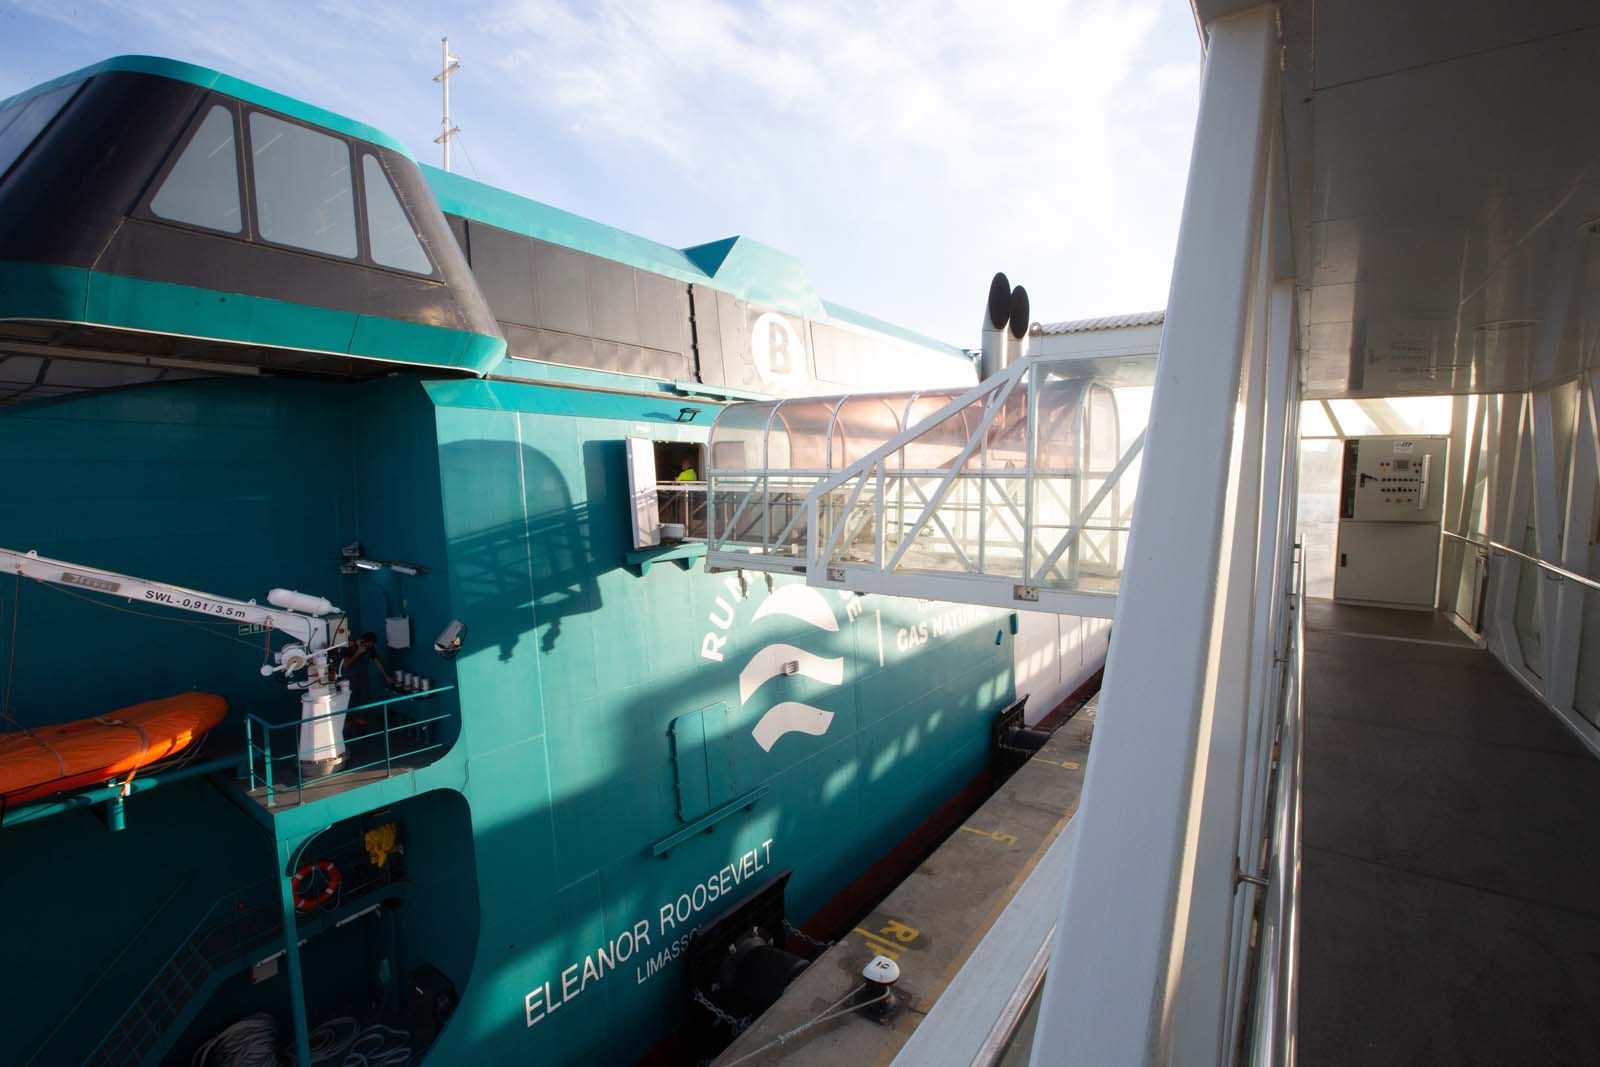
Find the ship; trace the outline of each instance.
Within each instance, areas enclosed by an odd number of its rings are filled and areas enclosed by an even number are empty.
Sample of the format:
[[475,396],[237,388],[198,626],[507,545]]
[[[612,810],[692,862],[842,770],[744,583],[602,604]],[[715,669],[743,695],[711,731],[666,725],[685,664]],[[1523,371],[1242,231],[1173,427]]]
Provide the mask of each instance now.
[[[738,509],[706,491],[717,416],[734,403],[910,390],[948,399],[979,382],[974,355],[821,298],[794,257],[743,236],[675,249],[418,161],[383,131],[219,72],[167,59],[129,55],[68,74],[0,102],[0,524],[5,736],[54,754],[50,732],[92,731],[73,771],[7,795],[1,815],[7,982],[2,1060],[23,1064],[200,1062],[253,1039],[309,1063],[333,1049],[405,1047],[425,1062],[691,1062],[713,1052],[985,793],[996,762],[996,723],[1018,705],[1019,612],[814,587],[768,568],[706,567],[706,529]],[[184,696],[222,716],[156,747],[129,726],[128,708]]]

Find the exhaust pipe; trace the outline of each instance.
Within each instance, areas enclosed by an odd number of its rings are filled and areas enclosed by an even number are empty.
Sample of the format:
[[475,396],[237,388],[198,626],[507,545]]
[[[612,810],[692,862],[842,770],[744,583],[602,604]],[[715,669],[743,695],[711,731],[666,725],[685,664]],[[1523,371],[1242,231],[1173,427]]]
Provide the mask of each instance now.
[[1012,287],[1004,272],[999,272],[992,278],[982,332],[980,367],[981,380],[986,380],[1026,355],[1026,340],[1030,324],[1030,306],[1027,291],[1021,286]]
[[1004,365],[1009,366],[1021,359],[1026,353],[1028,332],[1030,325],[1030,304],[1027,292],[1020,284],[1011,291],[1009,299],[1009,328],[1005,336],[1005,354]]
[[1010,282],[1002,271],[992,278],[981,337],[980,378],[985,381],[1006,366],[1006,329],[1011,313],[1012,296]]

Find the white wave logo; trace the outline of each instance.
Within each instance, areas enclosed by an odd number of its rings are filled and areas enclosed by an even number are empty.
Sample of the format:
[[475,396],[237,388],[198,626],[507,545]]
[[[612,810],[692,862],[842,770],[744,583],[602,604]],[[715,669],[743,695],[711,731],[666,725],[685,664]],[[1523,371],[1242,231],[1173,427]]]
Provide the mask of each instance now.
[[800,584],[790,584],[776,589],[755,611],[751,621],[757,621],[773,615],[787,615],[825,631],[838,632],[839,627],[832,610],[825,597],[812,587]]
[[771,679],[791,672],[786,670],[786,665],[794,665],[793,673],[825,684],[838,685],[843,681],[843,658],[819,656],[792,645],[779,643],[767,646],[758,651],[740,673],[740,692],[741,704],[747,703],[752,695]]
[[[772,678],[793,673],[824,684],[837,686],[843,683],[844,663],[843,657],[823,657],[786,643],[775,643],[758,650],[742,670],[739,679],[741,704],[745,704]],[[780,738],[792,732],[821,737],[828,730],[834,717],[833,713],[801,702],[782,701],[765,712],[752,730],[752,737],[763,750],[769,752]],[[756,610],[752,621],[779,615],[791,617],[823,631],[839,632],[838,622],[827,600],[813,588],[798,583],[777,588]]]
[[833,714],[813,706],[798,702],[781,702],[765,713],[752,731],[752,735],[762,749],[769,752],[780,737],[791,732],[804,733],[813,736],[821,736],[828,730],[833,718]]

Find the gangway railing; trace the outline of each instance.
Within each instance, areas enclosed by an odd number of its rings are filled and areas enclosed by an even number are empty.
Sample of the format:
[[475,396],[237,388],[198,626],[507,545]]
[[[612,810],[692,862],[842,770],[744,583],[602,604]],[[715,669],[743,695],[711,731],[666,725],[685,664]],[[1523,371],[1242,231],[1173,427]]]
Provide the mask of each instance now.
[[[1241,1061],[1259,1067],[1283,1067],[1293,1063],[1297,1016],[1301,858],[1301,796],[1304,720],[1304,549],[1299,550],[1287,646],[1282,659],[1282,702],[1273,740],[1276,756],[1271,768],[1272,802],[1266,813],[1271,823],[1263,835],[1265,860],[1259,875],[1241,874],[1241,883],[1256,886],[1261,892],[1250,959],[1250,981],[1242,983],[1248,1022],[1241,1039]],[[1249,940],[1253,929],[1245,924],[1238,936]]]
[[1155,370],[1152,356],[1086,358],[1081,356],[1026,357],[969,390],[811,398],[736,405],[724,410],[711,431],[707,565],[805,574],[809,584],[868,592],[1110,617],[1121,575],[1144,440],[1143,428],[1124,441],[1125,390],[1146,388]]

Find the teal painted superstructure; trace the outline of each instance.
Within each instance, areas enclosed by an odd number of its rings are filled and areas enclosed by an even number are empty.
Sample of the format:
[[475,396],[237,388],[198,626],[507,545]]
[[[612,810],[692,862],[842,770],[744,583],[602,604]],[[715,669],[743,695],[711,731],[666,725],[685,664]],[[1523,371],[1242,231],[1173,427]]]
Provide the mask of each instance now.
[[[326,311],[223,290],[183,293],[174,286],[27,263],[0,271],[0,297],[13,317],[82,306],[100,284],[122,293],[116,320],[133,328],[412,365],[365,381],[262,376],[159,381],[0,407],[0,463],[8,473],[0,545],[240,598],[279,585],[326,597],[347,610],[357,634],[399,614],[412,619],[412,648],[384,650],[387,666],[428,676],[440,693],[401,707],[438,746],[424,758],[348,788],[267,803],[244,782],[196,778],[128,800],[125,829],[112,833],[88,810],[1,829],[9,874],[0,880],[14,988],[0,1007],[6,1062],[80,1062],[129,1024],[130,1004],[153,1000],[181,946],[204,942],[211,923],[238,938],[241,914],[275,916],[296,869],[326,855],[366,872],[364,831],[395,822],[403,844],[375,889],[295,920],[296,939],[272,924],[205,970],[144,1057],[185,1059],[200,1040],[254,1009],[276,1014],[286,1040],[298,998],[312,1025],[334,1014],[403,1008],[402,977],[428,963],[454,984],[460,1003],[427,1054],[427,1063],[630,1061],[661,1045],[694,1016],[684,969],[686,936],[785,870],[787,916],[802,925],[988,768],[992,716],[1014,699],[1013,628],[1002,611],[813,591],[796,578],[705,571],[700,560],[635,566],[626,438],[703,446],[718,403],[690,393],[718,386],[505,358],[481,335],[384,320],[410,330],[371,333]],[[0,580],[0,622],[17,621],[8,709],[24,726],[67,721],[192,688],[223,694],[231,709],[201,758],[243,749],[246,714],[288,725],[300,716],[295,696],[257,673],[273,636],[183,616],[157,618],[65,591]],[[581,220],[570,246],[788,313],[921,344],[914,335],[819,300],[792,259],[753,243],[685,250],[680,278],[650,245]],[[340,572],[341,547],[358,541],[373,559],[415,561],[424,572]],[[428,173],[447,211],[474,219],[493,214],[452,178]],[[786,701],[812,709],[808,727],[774,735],[756,726]],[[468,628],[459,657],[436,657],[431,639],[453,618]],[[932,343],[921,349],[941,374],[964,356]],[[283,970],[254,982],[245,968],[283,952]],[[246,311],[204,327],[220,301]],[[512,197],[489,222],[514,229]],[[370,675],[357,699],[385,695]]]

